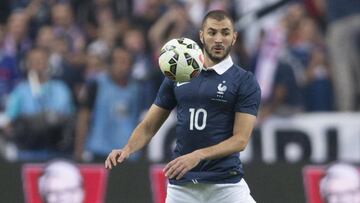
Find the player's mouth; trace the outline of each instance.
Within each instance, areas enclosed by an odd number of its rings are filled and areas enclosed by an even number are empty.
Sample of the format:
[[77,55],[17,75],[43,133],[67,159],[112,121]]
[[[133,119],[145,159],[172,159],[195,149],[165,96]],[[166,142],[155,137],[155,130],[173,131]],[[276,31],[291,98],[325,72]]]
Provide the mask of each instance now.
[[212,48],[214,52],[219,53],[221,53],[224,49],[225,51],[225,47],[221,46],[215,46]]

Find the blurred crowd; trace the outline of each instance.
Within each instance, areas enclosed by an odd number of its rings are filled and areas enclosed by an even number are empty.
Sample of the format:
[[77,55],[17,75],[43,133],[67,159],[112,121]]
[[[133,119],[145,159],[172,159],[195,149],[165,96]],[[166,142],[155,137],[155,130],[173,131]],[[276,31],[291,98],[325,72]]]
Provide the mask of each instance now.
[[[360,107],[360,5],[359,1],[317,0],[255,0],[251,1],[243,0],[92,0],[2,0],[0,7],[0,107],[1,111],[0,124],[2,130],[0,149],[7,159],[28,160],[46,160],[54,157],[65,156],[79,161],[94,160],[103,160],[111,149],[123,146],[141,117],[152,103],[163,77],[158,67],[157,58],[161,46],[170,39],[180,37],[188,37],[199,42],[198,33],[202,18],[207,11],[217,9],[227,10],[235,20],[238,33],[238,40],[231,54],[236,63],[255,74],[262,89],[262,105],[259,115],[259,125],[272,115],[287,116],[301,112],[336,111],[357,111]],[[135,154],[132,159],[137,160],[140,154]]]

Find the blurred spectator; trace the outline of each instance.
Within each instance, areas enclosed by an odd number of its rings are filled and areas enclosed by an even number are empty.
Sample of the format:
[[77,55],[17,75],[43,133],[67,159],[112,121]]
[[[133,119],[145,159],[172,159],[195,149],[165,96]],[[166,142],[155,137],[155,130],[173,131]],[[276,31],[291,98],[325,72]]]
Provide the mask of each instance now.
[[45,49],[48,51],[52,51],[52,46],[55,39],[54,31],[52,27],[50,26],[42,26],[38,31],[37,36],[35,40],[35,43],[37,47],[40,47]]
[[[54,39],[50,46],[51,47],[50,64],[50,68],[49,70],[51,77],[62,81],[66,84],[71,91],[73,100],[77,107],[78,101],[78,96],[84,80],[83,69],[83,64],[76,64],[72,63],[73,57],[77,57],[70,51],[70,43],[65,36],[59,36]],[[84,53],[80,55],[85,55]]]
[[360,52],[360,1],[346,1],[346,2],[335,0],[326,0],[327,8],[326,12],[328,21],[327,39],[331,62],[332,74],[337,77],[333,77],[336,108],[342,111],[360,110]]
[[325,43],[317,25],[314,20],[307,15],[302,4],[296,3],[292,3],[289,7],[285,16],[281,18],[277,26],[266,32],[263,40],[261,43],[259,53],[255,67],[255,72],[262,88],[262,94],[263,104],[259,116],[260,122],[268,116],[273,114],[278,115],[292,115],[299,112],[306,111],[329,111],[333,109],[332,103],[333,99],[331,79],[331,76],[325,50]]
[[28,16],[24,10],[18,10],[12,12],[7,20],[4,34],[0,34],[4,36],[4,38],[0,37],[0,54],[1,80],[0,95],[1,107],[5,106],[4,105],[7,94],[12,90],[18,79],[22,76],[24,71],[21,66],[25,54],[31,47],[32,42],[27,33],[28,29]]
[[138,82],[140,83],[143,94],[143,104],[146,105],[142,108],[148,109],[153,102],[155,98],[159,85],[159,81],[161,81],[162,73],[157,66],[153,65],[151,59],[151,55],[147,51],[145,41],[145,37],[142,30],[139,28],[131,28],[124,32],[123,43],[124,47],[132,54],[133,58],[133,67],[131,76]]
[[[20,71],[18,68],[16,59],[4,53],[4,49],[0,49],[0,110],[3,111],[6,101],[8,95],[11,91],[20,77]],[[4,41],[5,30],[4,27],[0,26],[0,46],[1,48]]]
[[33,39],[36,38],[36,33],[41,26],[45,25],[50,23],[50,18],[51,20],[50,14],[51,6],[54,4],[55,0],[13,0],[11,4],[12,10],[16,11],[16,10],[20,9],[24,10],[24,11],[28,17],[29,21],[28,26],[29,27],[28,32],[29,36]]
[[70,123],[73,110],[73,104],[71,98],[70,93],[65,84],[59,81],[51,80],[48,75],[48,54],[46,50],[39,48],[34,48],[27,53],[25,64],[27,71],[28,80],[19,83],[11,93],[7,104],[5,113],[10,122],[6,129],[7,135],[11,137],[19,149],[18,154],[18,159],[23,160],[44,160],[54,156],[59,156],[69,148],[71,144],[71,132]]
[[196,27],[200,27],[202,22],[202,20],[206,13],[211,10],[225,10],[229,7],[228,5],[230,1],[216,0],[210,0],[212,1],[206,0],[199,0],[197,1],[186,1],[186,9],[188,14],[191,21]]
[[323,49],[316,48],[312,50],[309,63],[306,72],[306,82],[304,92],[305,105],[306,111],[310,112],[315,111],[329,111],[333,110],[333,95],[332,82],[331,80],[329,66]]
[[179,4],[173,4],[156,22],[149,30],[149,38],[154,56],[158,56],[161,48],[165,43],[171,39],[175,38],[186,37],[193,39],[198,37],[198,33],[189,19],[188,13],[186,11],[183,5]]
[[326,5],[325,0],[304,0],[304,5],[306,9],[308,14],[316,23],[321,31],[322,32],[324,32],[326,28],[326,18],[325,9]]
[[327,170],[324,177],[321,179],[320,186],[320,192],[323,198],[325,203],[360,203],[360,176],[359,169],[352,165],[343,163],[337,163],[330,166]]
[[119,31],[111,13],[109,9],[104,9],[99,11],[100,12],[96,15],[98,16],[97,22],[99,25],[97,26],[96,37],[88,46],[88,52],[90,51],[91,53],[96,54],[104,59],[109,57],[109,55],[111,51],[114,47],[115,46]]
[[236,42],[233,47],[231,55],[234,62],[234,63],[238,64],[243,68],[247,70],[250,70],[250,56],[247,52],[245,48],[243,36],[243,34],[242,32],[238,32],[238,34]]
[[276,0],[254,0],[250,1],[246,0],[237,0],[233,2],[229,9],[233,11],[235,16],[237,29],[243,32],[244,47],[248,53],[252,55],[257,49],[258,44],[261,39],[264,32],[275,27],[279,20],[283,17],[284,13],[288,12],[286,8],[271,11],[264,16],[260,18],[256,17],[256,13],[263,9],[268,7],[280,1]]
[[286,49],[288,39],[293,35],[294,29],[304,14],[303,7],[299,4],[294,4],[289,7],[286,14],[280,19],[276,25],[268,30],[265,30],[265,35],[263,40],[259,48],[257,60],[255,70],[254,70],[262,90],[262,100],[266,102],[269,98],[272,93],[273,83],[275,77],[274,76],[276,72],[277,64],[282,53]]
[[53,6],[51,11],[55,34],[57,36],[64,36],[69,40],[70,50],[73,53],[78,53],[84,50],[85,46],[85,39],[83,34],[79,26],[75,23],[73,13],[70,4],[64,3],[58,3],[54,5]]
[[303,111],[303,107],[302,98],[300,87],[298,83],[292,66],[287,62],[283,61],[278,63],[274,77],[273,86],[272,92],[267,102],[263,102],[260,113],[258,117],[258,122],[264,121],[267,117],[272,115],[283,116],[290,116],[296,113]]
[[107,65],[104,58],[103,59],[102,54],[99,54],[96,50],[88,49],[87,54],[87,56],[84,76],[85,78],[85,83],[93,80],[105,71]]
[[333,109],[333,99],[331,79],[330,69],[327,60],[324,41],[319,29],[312,18],[307,17],[303,17],[299,22],[294,31],[289,43],[290,52],[301,65],[298,71],[302,71],[304,75],[303,93],[304,93],[304,105],[306,111],[329,111]]
[[163,11],[163,0],[134,0],[133,5],[133,10],[132,17],[134,21],[134,23],[146,30],[149,30],[152,25],[158,20]]
[[[131,81],[129,76],[132,70],[132,58],[129,52],[123,48],[115,48],[111,56],[111,66],[106,73],[100,75],[91,83],[89,83],[83,95],[82,103],[78,112],[78,117],[76,134],[75,157],[78,160],[83,160],[84,151],[89,152],[95,160],[103,161],[111,150],[115,147],[124,146],[129,138],[139,119],[140,107],[140,96],[138,84]],[[137,158],[136,154],[133,158]]]
[[134,1],[133,2],[133,13],[130,19],[129,20],[130,24],[136,25],[138,27],[145,31],[144,35],[147,36],[146,44],[146,47],[150,49],[149,50],[149,51],[153,51],[149,48],[155,49],[154,50],[157,48],[152,47],[152,39],[148,37],[149,36],[149,32],[151,28],[159,19],[163,13],[167,11],[167,9],[164,9],[164,5],[160,2],[163,0],[136,0]]
[[27,51],[31,48],[31,41],[27,34],[28,26],[28,17],[26,13],[22,10],[20,10],[12,12],[8,19],[7,24],[5,38],[2,45],[3,53],[8,56],[11,57],[15,58],[17,60],[17,64],[19,64],[25,53]]
[[273,114],[288,116],[302,111],[303,107],[302,94],[301,96],[302,74],[302,68],[300,62],[289,51],[288,44],[294,34],[295,29],[304,15],[304,8],[299,4],[291,4],[285,16],[284,14],[276,26],[271,29],[266,31],[263,41],[261,43],[254,70],[262,90],[262,105],[259,116],[259,122],[261,122],[269,116]]

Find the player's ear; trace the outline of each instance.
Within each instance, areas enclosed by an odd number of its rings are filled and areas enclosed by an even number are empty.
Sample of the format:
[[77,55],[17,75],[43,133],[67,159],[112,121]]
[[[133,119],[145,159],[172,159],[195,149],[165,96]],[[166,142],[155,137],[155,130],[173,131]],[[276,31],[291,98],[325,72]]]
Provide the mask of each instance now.
[[204,44],[203,35],[203,30],[200,30],[199,33],[200,40],[202,44]]
[[232,45],[234,45],[236,43],[237,35],[238,37],[238,32],[235,31],[233,37],[232,41]]

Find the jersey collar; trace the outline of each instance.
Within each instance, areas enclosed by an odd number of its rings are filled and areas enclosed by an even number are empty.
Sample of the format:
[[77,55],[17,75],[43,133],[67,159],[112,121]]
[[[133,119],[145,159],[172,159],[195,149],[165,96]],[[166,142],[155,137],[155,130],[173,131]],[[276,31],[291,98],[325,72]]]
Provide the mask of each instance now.
[[229,56],[222,61],[217,64],[216,64],[213,66],[207,68],[204,70],[211,70],[209,69],[215,70],[216,73],[220,75],[221,75],[225,72],[230,68],[233,66],[233,62],[231,56]]

